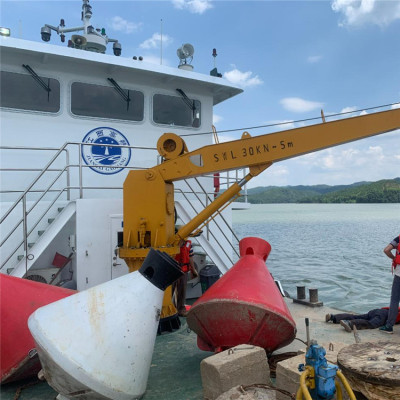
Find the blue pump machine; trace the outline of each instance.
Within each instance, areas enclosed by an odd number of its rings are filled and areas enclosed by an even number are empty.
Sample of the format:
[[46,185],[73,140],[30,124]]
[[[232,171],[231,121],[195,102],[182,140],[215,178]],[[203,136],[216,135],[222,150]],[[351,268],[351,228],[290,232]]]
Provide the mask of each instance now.
[[[336,393],[335,382],[336,374],[337,376],[338,366],[328,363],[325,357],[326,351],[322,346],[318,345],[316,341],[311,341],[310,345],[307,351],[305,359],[306,361],[306,366],[312,367],[314,371],[314,383],[308,388],[312,399],[319,400],[324,400],[333,399]],[[305,365],[300,363],[299,370],[305,370]]]
[[307,349],[305,360],[306,364],[299,364],[299,371],[305,371],[301,374],[300,381],[300,386],[296,395],[296,400],[301,400],[304,398],[307,400],[330,400],[336,397],[339,400],[343,400],[342,389],[336,378],[341,382],[350,399],[351,400],[356,400],[354,393],[345,377],[336,365],[328,363],[325,357],[326,353],[325,349],[317,344],[314,340],[310,341],[309,334],[309,321],[306,317]]

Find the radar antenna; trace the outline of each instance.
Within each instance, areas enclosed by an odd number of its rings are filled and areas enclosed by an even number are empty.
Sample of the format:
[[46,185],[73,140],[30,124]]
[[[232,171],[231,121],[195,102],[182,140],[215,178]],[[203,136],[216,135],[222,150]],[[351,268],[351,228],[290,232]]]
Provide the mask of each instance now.
[[63,43],[65,40],[65,33],[74,32],[82,32],[82,34],[74,34],[68,42],[68,47],[101,53],[105,53],[108,43],[113,42],[113,52],[115,56],[121,56],[121,45],[117,39],[112,39],[107,36],[104,28],[96,29],[92,26],[90,20],[92,16],[92,8],[88,0],[83,0],[81,18],[83,25],[78,27],[66,28],[64,19],[60,19],[60,23],[57,27],[47,24],[45,24],[41,29],[41,37],[44,42],[49,42],[51,37],[51,30],[55,31],[60,37]]

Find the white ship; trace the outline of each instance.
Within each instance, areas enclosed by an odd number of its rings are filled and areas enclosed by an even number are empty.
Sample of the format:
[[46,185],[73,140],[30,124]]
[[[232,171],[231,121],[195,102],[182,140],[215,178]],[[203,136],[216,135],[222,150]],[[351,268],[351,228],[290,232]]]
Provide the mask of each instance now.
[[[67,29],[62,19],[59,26],[44,25],[40,33],[46,43],[52,34],[59,34],[65,44],[55,45],[12,38],[2,27],[1,49],[1,273],[83,290],[128,273],[128,268],[116,251],[123,227],[122,206],[122,186],[129,170],[153,167],[161,161],[156,148],[157,139],[167,131],[183,137],[190,151],[215,141],[213,129],[213,106],[241,93],[241,89],[232,85],[212,71],[213,76],[197,73],[192,66],[193,46],[187,45],[178,48],[177,68],[147,63],[140,59],[120,57],[122,44],[91,25],[92,10],[88,0],[82,0],[82,26]],[[235,251],[229,206],[205,227],[202,235],[193,240],[199,269],[209,261],[216,264],[223,273],[233,264]],[[184,224],[214,199],[214,176],[180,181],[175,186],[177,224]],[[197,281],[188,284],[199,296],[201,292]],[[112,42],[114,55],[103,54]],[[74,33],[65,42],[65,34]],[[238,178],[231,173],[230,180]]]
[[[1,249],[0,273],[75,289],[80,292],[41,308],[29,317],[25,304],[37,308],[26,288],[21,296],[11,289],[4,297],[11,311],[3,320],[14,332],[2,336],[2,349],[12,349],[3,360],[7,362],[6,378],[20,368],[30,372],[38,350],[45,380],[59,393],[58,399],[75,398],[96,399],[101,398],[126,399],[139,398],[146,389],[157,325],[178,317],[172,304],[170,286],[162,267],[158,286],[151,281],[156,272],[151,263],[146,270],[121,277],[141,264],[152,247],[177,255],[179,241],[196,231],[193,240],[199,272],[209,261],[225,273],[235,262],[235,236],[232,230],[231,212],[234,206],[229,202],[252,177],[256,176],[275,162],[361,138],[400,129],[400,109],[326,123],[322,113],[323,123],[253,138],[246,131],[239,140],[208,147],[218,140],[213,125],[213,106],[240,94],[242,90],[221,78],[215,68],[209,75],[196,73],[191,63],[194,50],[188,43],[177,50],[180,65],[174,68],[146,63],[143,59],[121,58],[122,45],[91,25],[92,10],[88,0],[82,0],[82,26],[68,28],[62,19],[58,26],[44,25],[41,30],[42,39],[47,42],[55,31],[65,43],[65,34],[73,33],[65,47],[16,39],[4,28],[0,28],[1,82],[0,104],[1,116]],[[240,278],[245,293],[238,295],[237,286],[229,291],[227,307],[207,314],[203,320],[191,310],[202,329],[192,331],[204,334],[203,343],[218,351],[240,343],[252,343],[265,326],[273,339],[282,339],[285,328],[293,341],[296,330],[294,321],[287,329],[279,322],[270,323],[270,309],[275,313],[277,300],[286,307],[277,314],[291,316],[264,264],[270,250],[259,253],[258,271],[273,284],[262,285],[254,272],[256,244],[243,248],[253,274],[251,284]],[[201,287],[198,278],[188,282],[188,297],[200,297]],[[237,171],[224,176],[226,191],[219,196],[218,171]],[[19,281],[20,292],[28,281],[3,276],[4,287],[13,288],[11,281]],[[225,343],[215,343],[208,327],[216,327],[215,339],[227,332]],[[61,289],[29,282],[41,292]],[[184,151],[175,153],[178,137],[184,137]],[[225,277],[239,287],[238,280],[232,278],[233,269]],[[264,304],[257,316],[249,307]],[[113,46],[114,56],[104,54],[109,43]],[[28,316],[31,332],[36,342],[35,349],[26,323]],[[171,241],[174,225],[183,224]],[[221,305],[221,295],[207,300]],[[159,256],[164,262],[170,259],[159,251]],[[175,272],[182,273],[172,260]],[[25,300],[23,307],[14,299]],[[254,294],[258,289],[262,303]],[[236,332],[246,333],[235,339]]]

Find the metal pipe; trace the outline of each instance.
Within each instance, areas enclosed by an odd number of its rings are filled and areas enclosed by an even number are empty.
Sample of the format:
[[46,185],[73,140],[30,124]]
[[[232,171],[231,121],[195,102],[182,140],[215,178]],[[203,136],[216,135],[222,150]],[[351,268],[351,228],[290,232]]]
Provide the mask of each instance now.
[[82,145],[80,142],[79,147],[79,198],[81,199],[83,198],[82,179]]
[[[209,234],[207,237],[208,242],[209,240],[209,235],[213,236],[212,237],[216,242],[221,250],[232,264],[233,264],[233,261],[231,257],[223,247],[218,243],[216,238],[212,231],[210,229]],[[193,210],[197,213],[197,211],[193,205],[188,199],[188,198],[184,193],[184,192],[179,189],[176,189],[176,191],[180,191],[183,195],[185,199],[189,203]],[[232,245],[231,247],[236,251],[233,247]],[[208,225],[207,226],[208,228]],[[226,236],[225,237],[226,239]]]
[[[190,194],[191,193],[194,193],[200,202],[203,206],[204,207],[208,206],[208,201],[212,202],[213,201],[209,194],[206,191],[199,181],[198,178],[194,178],[199,186],[203,191],[206,195],[206,201],[207,201],[205,205],[204,204],[196,194],[196,193],[186,179],[185,182],[191,190]],[[232,228],[229,225],[225,218],[220,211],[221,210],[217,210],[216,212],[220,217],[230,231],[238,243],[240,241],[239,240]],[[229,243],[230,241],[225,234],[219,225],[217,225],[217,226],[222,234]],[[209,239],[209,228],[207,223],[207,239]],[[240,256],[239,255],[232,244],[232,247],[238,256]]]
[[306,335],[307,351],[310,345],[310,341],[309,324],[309,318],[306,317],[305,319],[306,331]]
[[70,201],[70,175],[69,158],[69,153],[67,150],[66,157],[66,166],[67,176],[66,180],[67,186],[67,200]]
[[65,171],[62,171],[56,176],[48,187],[36,201],[29,210],[28,213],[28,214],[38,205],[40,201],[47,193],[50,188],[56,183],[58,179],[62,174]]
[[67,144],[66,142],[56,153],[43,169],[41,173],[37,176],[24,192],[15,202],[8,210],[2,218],[1,217],[0,224],[1,224],[23,198],[32,188],[36,183],[43,175],[50,166],[56,159],[62,151],[64,151],[65,147]]
[[24,195],[22,200],[23,210],[23,239],[25,258],[25,265],[26,275],[27,273],[27,265],[28,257],[27,259],[28,254],[27,233],[27,221],[26,202],[26,195]]
[[241,188],[241,184],[248,182],[253,176],[249,173],[241,182],[235,183],[219,196],[208,206],[203,210],[188,223],[181,228],[175,235],[172,240],[172,245],[178,245],[179,241],[188,237],[190,233],[196,229],[205,221],[209,218],[219,209],[227,203],[231,199],[240,192]]

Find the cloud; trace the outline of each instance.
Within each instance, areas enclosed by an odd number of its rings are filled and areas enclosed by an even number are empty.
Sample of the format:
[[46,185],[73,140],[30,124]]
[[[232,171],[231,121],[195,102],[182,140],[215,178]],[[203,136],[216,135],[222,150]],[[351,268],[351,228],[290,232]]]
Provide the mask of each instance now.
[[235,68],[230,71],[224,73],[223,76],[224,78],[233,84],[239,86],[243,88],[247,87],[256,86],[263,84],[263,81],[257,76],[259,75],[252,76],[253,72],[249,71],[245,72],[242,72]]
[[206,11],[212,8],[213,8],[212,2],[209,0],[172,0],[172,3],[176,9],[187,10],[191,13],[196,14],[202,14]]
[[214,125],[219,123],[219,122],[223,120],[223,117],[216,114],[213,114],[213,123]]
[[362,0],[334,0],[331,5],[333,10],[334,11],[343,15],[343,19],[339,23],[340,26],[360,26],[366,24],[375,24],[384,27],[396,20],[400,18],[400,1]]
[[218,139],[220,143],[232,141],[237,140],[239,139],[236,137],[230,136],[226,134],[218,134]]
[[[159,33],[154,33],[151,38],[147,39],[138,46],[142,49],[155,49],[160,48],[161,38],[161,34]],[[169,36],[165,34],[162,35],[162,40],[163,46],[167,46],[173,42],[173,39]]]
[[127,34],[138,31],[142,26],[143,25],[142,23],[138,23],[130,22],[126,20],[119,16],[116,16],[111,19],[111,21],[110,25],[113,30],[123,32]]
[[275,125],[271,127],[274,130],[286,130],[293,129],[296,127],[294,121],[290,120],[271,120],[264,123],[267,125]]
[[314,56],[310,56],[307,58],[307,62],[310,63],[315,63],[319,62],[322,58],[322,56],[320,55],[316,55]]
[[370,140],[370,144],[366,146],[344,145],[305,155],[298,158],[299,163],[311,169],[315,172],[322,172],[326,173],[335,172],[346,172],[350,175],[359,174],[361,175],[362,171],[371,173],[374,169],[378,169],[383,166],[388,167],[390,164],[389,150],[391,146],[386,143],[385,148],[379,144],[374,144]]
[[265,173],[262,173],[251,180],[247,186],[248,188],[252,188],[260,186],[285,186],[289,184],[288,179],[290,176],[290,171],[287,165],[283,164],[274,164],[267,169]]
[[342,113],[349,113],[353,112],[357,110],[357,107],[355,106],[349,106],[344,108],[339,112]]
[[283,98],[280,102],[281,104],[286,110],[299,113],[305,112],[309,112],[323,107],[324,103],[312,101],[310,101],[295,97],[290,97],[288,98]]
[[[303,185],[322,184],[334,185],[339,184],[349,184],[360,181],[376,181],[382,179],[389,179],[398,176],[397,172],[400,168],[400,143],[398,139],[399,131],[377,136],[304,155],[273,164],[267,171],[250,181],[249,187],[275,185],[281,186],[305,184]],[[280,168],[275,171],[275,167]]]
[[376,160],[382,161],[385,157],[384,155],[383,148],[380,146],[369,146],[368,150],[366,151],[367,155],[371,156],[372,157]]
[[[249,187],[275,185],[281,186],[305,184],[303,185],[322,184],[334,185],[339,184],[349,184],[361,181],[374,181],[393,178],[397,176],[400,169],[400,143],[399,139],[400,130],[337,146],[275,163],[264,173],[250,181]],[[274,167],[279,167],[279,171],[275,171]]]

